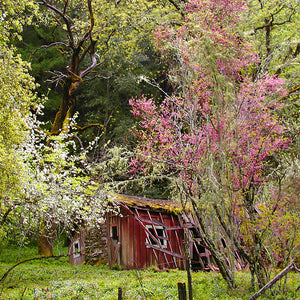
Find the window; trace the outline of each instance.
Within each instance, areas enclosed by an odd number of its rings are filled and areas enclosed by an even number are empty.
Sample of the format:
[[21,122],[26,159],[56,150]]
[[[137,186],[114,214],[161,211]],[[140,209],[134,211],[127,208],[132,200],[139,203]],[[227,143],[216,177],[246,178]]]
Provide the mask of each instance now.
[[[162,226],[158,226],[146,225],[147,230],[151,233],[150,234],[146,231],[147,236],[146,240],[146,244],[150,244],[156,246],[164,248],[168,247],[167,246],[167,241],[165,231],[163,227]],[[159,242],[158,241],[157,239],[159,239]],[[156,234],[155,232],[156,230]],[[159,243],[160,242],[160,245]]]
[[79,240],[76,240],[73,244],[73,258],[76,258],[80,256],[80,250],[81,252],[80,248],[80,244]]
[[118,232],[117,227],[116,225],[112,225],[111,228],[111,236],[112,240],[117,241],[119,240],[118,236]]

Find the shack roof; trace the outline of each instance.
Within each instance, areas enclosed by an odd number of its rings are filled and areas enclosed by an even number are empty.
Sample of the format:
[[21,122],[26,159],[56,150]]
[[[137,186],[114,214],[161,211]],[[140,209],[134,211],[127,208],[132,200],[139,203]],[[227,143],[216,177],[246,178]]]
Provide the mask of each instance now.
[[158,210],[162,211],[169,212],[176,214],[182,210],[180,204],[177,202],[170,200],[153,199],[128,195],[120,194],[110,193],[111,202],[115,203],[116,204],[121,203],[125,204],[129,207],[136,207],[154,210]]

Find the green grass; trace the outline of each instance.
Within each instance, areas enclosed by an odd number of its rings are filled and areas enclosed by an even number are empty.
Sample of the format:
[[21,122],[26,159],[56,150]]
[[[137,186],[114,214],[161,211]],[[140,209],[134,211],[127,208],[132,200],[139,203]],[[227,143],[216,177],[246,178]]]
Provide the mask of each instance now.
[[[69,264],[67,258],[52,259],[32,261],[17,266],[0,285],[0,299],[117,299],[119,286],[123,288],[123,299],[177,299],[177,282],[186,282],[186,272],[172,269],[168,272],[156,272],[153,268],[143,271],[132,270],[128,271],[120,271],[110,270],[104,266],[95,267],[87,265],[73,266]],[[193,273],[193,285],[194,299],[248,299],[253,293],[250,286],[250,274],[246,272],[240,272],[236,274],[238,287],[234,292],[229,290],[219,273],[207,272]],[[285,291],[283,281],[273,289],[273,296],[269,292],[258,299],[300,299],[300,293],[295,291],[300,282],[300,275],[295,273],[288,273]],[[17,256],[23,259],[36,256],[35,248],[24,248],[20,252],[15,248],[0,249],[0,277],[4,274],[7,269],[15,263]],[[65,253],[67,249],[60,249],[60,253]]]

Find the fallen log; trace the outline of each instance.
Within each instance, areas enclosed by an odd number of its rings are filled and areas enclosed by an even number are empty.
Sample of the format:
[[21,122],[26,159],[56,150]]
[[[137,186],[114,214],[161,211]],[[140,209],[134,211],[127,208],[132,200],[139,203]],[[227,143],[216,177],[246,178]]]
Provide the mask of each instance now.
[[73,254],[73,253],[71,254],[54,255],[50,256],[42,256],[36,257],[25,259],[21,261],[18,262],[8,269],[0,279],[0,283],[5,280],[5,279],[11,271],[19,265],[30,261],[37,260],[47,259],[52,258],[56,258],[67,257]]
[[285,269],[284,269],[270,281],[262,288],[248,299],[249,300],[254,300],[256,299],[264,293],[268,288],[272,287],[274,283],[275,283],[279,280],[289,272],[294,270],[298,272],[300,272],[300,271],[292,261]]

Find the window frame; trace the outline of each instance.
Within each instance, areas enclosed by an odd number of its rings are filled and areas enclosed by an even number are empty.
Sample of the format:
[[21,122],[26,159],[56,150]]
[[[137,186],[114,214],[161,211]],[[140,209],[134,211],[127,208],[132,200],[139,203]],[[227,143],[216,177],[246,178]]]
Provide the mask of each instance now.
[[[74,241],[73,244],[73,258],[77,258],[81,256],[81,249],[80,240],[78,239]],[[78,249],[76,249],[76,245],[78,245]]]
[[[159,247],[162,248],[167,248],[167,235],[164,227],[160,225],[145,225],[146,229],[147,227],[146,236],[146,244]],[[153,240],[153,238],[149,235],[149,231],[156,239],[156,235],[157,233],[158,238],[160,243],[160,244]],[[163,235],[162,236],[158,234],[158,230],[162,232]],[[155,230],[156,232],[156,233],[155,235]]]
[[110,237],[113,241],[117,241],[118,243],[119,239],[119,229],[117,224],[112,224],[110,228]]

